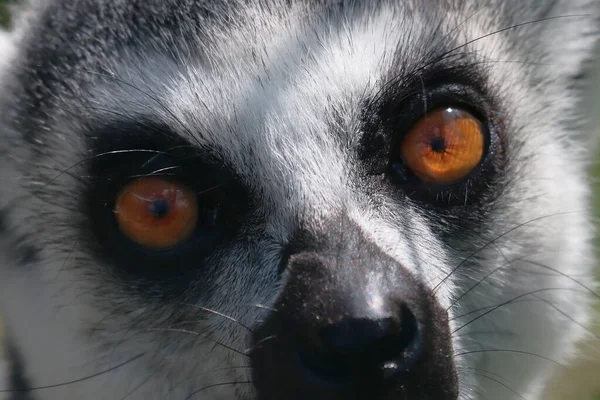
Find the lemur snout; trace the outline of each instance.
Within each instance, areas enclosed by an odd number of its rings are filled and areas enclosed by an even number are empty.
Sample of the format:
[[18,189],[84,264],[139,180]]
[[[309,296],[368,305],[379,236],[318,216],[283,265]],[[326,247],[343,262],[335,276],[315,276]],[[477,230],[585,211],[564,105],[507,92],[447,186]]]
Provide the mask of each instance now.
[[[273,312],[264,322],[255,336],[255,347],[252,354],[254,374],[258,390],[263,399],[297,398],[324,399],[384,399],[398,395],[403,391],[425,391],[424,395],[433,396],[437,389],[430,387],[426,389],[418,382],[425,377],[432,380],[442,373],[452,376],[454,372],[451,360],[451,346],[446,324],[434,323],[446,319],[445,312],[412,273],[395,263],[394,268],[398,273],[392,279],[376,279],[377,271],[391,266],[394,261],[363,237],[359,228],[346,221],[346,230],[340,238],[330,232],[324,235],[306,232],[292,245],[293,249],[283,269],[284,287]],[[451,390],[446,390],[438,399],[453,399]]]

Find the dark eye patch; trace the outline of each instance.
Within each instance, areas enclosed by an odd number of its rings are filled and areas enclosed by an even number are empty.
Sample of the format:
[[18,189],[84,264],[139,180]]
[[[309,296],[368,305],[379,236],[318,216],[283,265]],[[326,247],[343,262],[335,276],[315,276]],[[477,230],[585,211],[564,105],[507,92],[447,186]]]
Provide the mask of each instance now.
[[[408,77],[404,85],[387,87],[379,96],[378,103],[368,102],[365,115],[365,134],[359,156],[366,167],[368,175],[385,176],[393,196],[405,196],[418,203],[425,209],[431,209],[437,212],[479,205],[489,200],[495,185],[499,180],[505,163],[503,122],[493,110],[497,108],[495,99],[491,96],[479,74],[470,67],[453,67],[445,69],[434,69],[415,79]],[[435,114],[448,109],[458,111],[477,123],[483,139],[481,156],[477,156],[478,162],[471,167],[468,174],[457,175],[450,179],[424,179],[423,171],[415,171],[415,164],[419,164],[416,155],[406,153],[407,136]],[[421,132],[426,137],[432,136],[429,142],[431,152],[438,143],[432,140],[443,135],[432,132]],[[440,124],[429,124],[429,129],[441,129]]]
[[[210,257],[230,243],[240,231],[250,207],[250,196],[233,171],[211,151],[194,145],[174,134],[167,127],[145,123],[105,126],[88,137],[91,155],[87,163],[87,175],[83,200],[89,224],[83,227],[87,243],[98,257],[106,261],[112,271],[140,287],[163,293],[182,293],[199,275],[212,273],[208,267]],[[177,245],[166,248],[155,248],[138,243],[122,231],[115,217],[115,202],[123,189],[132,183],[149,177],[158,178],[188,188],[198,206],[198,220],[192,233]]]

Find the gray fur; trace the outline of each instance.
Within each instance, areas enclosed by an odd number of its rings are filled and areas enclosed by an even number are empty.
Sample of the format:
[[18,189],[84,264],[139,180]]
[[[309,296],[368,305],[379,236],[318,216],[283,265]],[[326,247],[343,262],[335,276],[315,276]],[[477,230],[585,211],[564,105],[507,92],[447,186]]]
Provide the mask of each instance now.
[[[439,286],[438,301],[449,310],[452,332],[474,317],[469,311],[508,303],[456,332],[453,342],[462,399],[539,399],[554,365],[569,360],[588,320],[592,258],[589,190],[585,178],[589,138],[578,104],[585,81],[582,77],[598,34],[598,3],[580,0],[536,1],[310,1],[52,0],[31,5],[31,12],[23,14],[14,54],[0,81],[0,209],[6,228],[0,232],[0,310],[9,334],[22,355],[33,387],[77,380],[144,355],[113,371],[81,382],[32,392],[35,399],[180,399],[210,384],[249,380],[249,359],[214,343],[218,341],[241,351],[251,346],[246,326],[257,327],[268,311],[255,305],[271,306],[286,283],[277,273],[282,249],[298,226],[317,227],[331,216],[344,211],[379,248],[433,289],[467,257],[462,267]],[[138,297],[127,290],[136,285],[108,272],[83,243],[86,216],[80,205],[87,174],[82,161],[91,155],[87,145],[95,127],[132,119],[157,122],[222,159],[260,199],[248,241],[237,243],[211,259],[210,296],[199,289],[204,282],[191,282],[182,302],[165,304],[160,297]],[[364,133],[363,107],[392,81],[400,85],[415,74],[425,75],[433,67],[465,67],[489,97],[490,111],[501,123],[506,163],[500,184],[475,211],[465,204],[460,214],[437,219],[416,201],[400,201],[363,183],[363,168],[356,154]],[[250,384],[231,384],[204,391],[198,399],[254,399]],[[179,328],[181,320],[198,321],[184,326],[189,332],[207,332],[210,337],[154,329]],[[196,304],[235,318],[239,324],[200,311]],[[436,58],[456,48],[440,61]]]

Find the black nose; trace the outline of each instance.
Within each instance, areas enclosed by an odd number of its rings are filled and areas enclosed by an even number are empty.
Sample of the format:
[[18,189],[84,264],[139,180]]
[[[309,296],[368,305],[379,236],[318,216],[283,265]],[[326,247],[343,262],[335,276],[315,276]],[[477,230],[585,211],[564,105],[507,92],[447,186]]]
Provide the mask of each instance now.
[[457,400],[458,392],[447,314],[434,295],[415,274],[396,262],[367,240],[349,220],[339,222],[315,239],[300,237],[282,266],[281,290],[272,307],[254,330],[251,356],[253,380],[259,400]]
[[404,305],[400,315],[374,319],[362,318],[347,318],[335,323],[319,328],[317,332],[299,339],[296,357],[299,371],[306,379],[316,385],[327,387],[340,387],[351,384],[357,379],[377,380],[383,382],[400,378],[404,372],[410,370],[418,358],[422,348],[422,337],[419,325],[412,313]]
[[293,268],[297,271],[287,282],[285,290],[276,306],[276,310],[256,333],[256,345],[252,354],[253,372],[261,398],[270,400],[289,399],[308,400],[367,399],[372,400],[385,398],[383,394],[405,384],[422,356],[425,344],[422,324],[407,302],[400,300],[386,288],[369,286],[354,280],[352,276],[333,276],[328,273],[320,256],[311,254],[294,257]]

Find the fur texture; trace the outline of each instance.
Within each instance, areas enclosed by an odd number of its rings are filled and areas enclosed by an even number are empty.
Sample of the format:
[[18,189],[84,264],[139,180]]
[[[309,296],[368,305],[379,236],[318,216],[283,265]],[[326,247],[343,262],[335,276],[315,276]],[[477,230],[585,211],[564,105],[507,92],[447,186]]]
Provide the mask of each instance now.
[[[258,346],[250,332],[260,328],[296,276],[280,269],[285,252],[299,230],[320,233],[351,227],[384,258],[365,276],[365,285],[375,301],[402,270],[420,283],[448,315],[460,399],[538,399],[554,365],[568,361],[588,322],[588,303],[593,291],[589,191],[585,178],[588,137],[579,103],[585,68],[598,34],[598,2],[580,0],[404,1],[332,1],[52,0],[33,4],[24,15],[14,54],[0,81],[0,309],[11,343],[20,355],[32,399],[187,399],[255,399],[252,366],[244,351]],[[200,157],[222,166],[245,189],[248,211],[242,227],[228,245],[205,258],[177,258],[168,278],[150,278],[144,263],[94,237],[98,223],[88,205],[104,193],[105,172],[145,163],[133,156],[105,157],[116,150],[165,151],[182,143],[195,148]],[[494,152],[493,176],[456,193],[447,190],[426,201],[391,183],[386,169],[396,134],[440,100],[429,92],[451,84],[444,106],[460,102],[477,109],[488,123]],[[420,107],[401,112],[413,96]],[[405,395],[408,400],[426,400],[428,395]],[[394,123],[391,135],[385,127],[390,117]],[[0,395],[15,396],[8,385]],[[328,227],[341,214],[345,222]],[[449,392],[442,399],[458,398]]]

